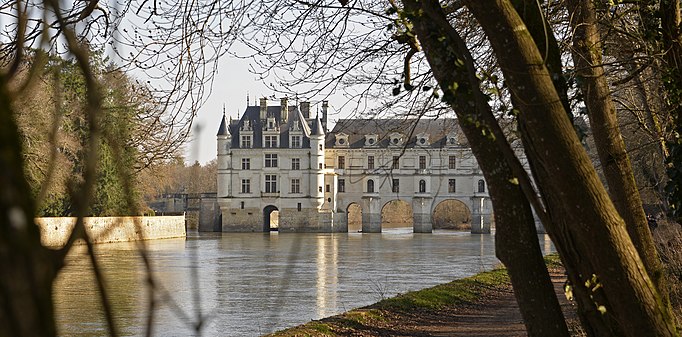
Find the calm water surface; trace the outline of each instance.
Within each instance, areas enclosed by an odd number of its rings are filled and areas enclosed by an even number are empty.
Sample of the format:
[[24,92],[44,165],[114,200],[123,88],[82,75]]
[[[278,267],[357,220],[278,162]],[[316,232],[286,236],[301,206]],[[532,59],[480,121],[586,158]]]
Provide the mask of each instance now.
[[[158,291],[154,292],[157,308],[153,317],[153,336],[180,336],[199,335],[193,327],[199,314],[206,318],[201,330],[203,336],[256,336],[373,303],[382,298],[443,283],[489,269],[499,262],[494,255],[494,235],[473,235],[466,232],[437,231],[432,234],[414,234],[408,229],[386,229],[382,234],[293,234],[263,233],[251,234],[189,233],[187,238],[146,242]],[[114,307],[118,331],[122,335],[135,336],[145,334],[148,316],[149,295],[146,270],[134,243],[96,245],[108,283],[109,293]],[[55,286],[54,293],[60,335],[67,336],[105,335],[107,331],[91,268],[83,247],[77,247],[69,257],[69,264],[62,272]],[[540,236],[541,246],[547,253],[552,248],[547,237]]]

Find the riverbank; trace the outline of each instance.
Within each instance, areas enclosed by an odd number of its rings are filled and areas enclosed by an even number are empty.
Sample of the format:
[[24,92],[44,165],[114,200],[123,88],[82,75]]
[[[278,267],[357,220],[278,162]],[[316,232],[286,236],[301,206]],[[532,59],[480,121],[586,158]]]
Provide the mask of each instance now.
[[[314,321],[269,335],[275,337],[314,336],[526,336],[526,331],[517,305],[506,269],[498,268],[491,271],[437,286],[396,296],[365,307],[352,310],[342,314]],[[546,259],[556,290],[573,335],[581,336],[573,305],[567,301],[563,293],[565,278],[562,267],[556,255],[552,255]]]

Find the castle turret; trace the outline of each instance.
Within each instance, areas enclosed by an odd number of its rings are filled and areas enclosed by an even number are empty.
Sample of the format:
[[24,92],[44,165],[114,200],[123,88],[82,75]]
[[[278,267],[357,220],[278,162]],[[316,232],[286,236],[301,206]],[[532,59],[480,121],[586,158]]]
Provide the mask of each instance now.
[[230,124],[226,118],[224,110],[221,122],[217,135],[217,172],[218,170],[217,179],[217,192],[218,197],[230,196],[231,190],[229,187],[229,172],[231,169],[231,148],[232,136],[229,129]]
[[324,204],[324,149],[325,135],[321,120],[318,115],[313,123],[310,136],[311,158],[310,157],[311,165],[311,174],[310,179],[311,187],[316,189],[311,192],[311,196],[317,201],[316,205],[319,208]]

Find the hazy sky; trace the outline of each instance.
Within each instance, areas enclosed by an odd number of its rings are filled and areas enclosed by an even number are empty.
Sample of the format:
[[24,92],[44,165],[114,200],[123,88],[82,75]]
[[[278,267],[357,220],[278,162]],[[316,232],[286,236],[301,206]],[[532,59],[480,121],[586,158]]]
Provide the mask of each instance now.
[[[191,141],[185,147],[185,162],[190,163],[197,161],[204,164],[216,158],[216,135],[219,127],[224,105],[227,116],[236,119],[238,114],[242,114],[246,107],[247,92],[252,106],[260,97],[276,95],[276,99],[268,104],[279,105],[279,100],[282,96],[271,91],[253,74],[249,72],[249,61],[247,60],[230,57],[226,55],[220,61],[217,74],[213,84],[213,89],[207,101],[199,111],[194,124],[192,132],[193,136]],[[329,98],[330,112],[340,112],[334,107],[340,107],[344,99],[340,95]],[[333,120],[348,117],[341,114],[330,116],[329,128],[333,127]],[[323,98],[309,97],[308,99],[314,104]],[[317,106],[311,106],[311,115],[317,111]]]
[[225,56],[221,59],[211,93],[203,107],[198,112],[192,132],[192,140],[186,145],[185,154],[185,162],[192,163],[197,160],[203,164],[216,158],[216,134],[219,127],[224,105],[226,114],[234,119],[245,110],[247,93],[251,96],[251,102],[257,97],[264,95],[269,96],[273,94],[248,71],[248,61]]

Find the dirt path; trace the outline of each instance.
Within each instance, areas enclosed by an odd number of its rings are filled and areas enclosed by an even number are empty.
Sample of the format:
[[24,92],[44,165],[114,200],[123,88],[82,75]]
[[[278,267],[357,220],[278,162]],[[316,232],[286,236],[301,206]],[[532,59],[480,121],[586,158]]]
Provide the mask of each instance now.
[[[417,310],[409,312],[399,311],[381,311],[379,319],[374,315],[371,308],[354,310],[355,316],[352,321],[346,316],[341,315],[328,318],[318,321],[325,326],[320,325],[317,329],[313,326],[313,332],[309,329],[288,334],[284,336],[373,336],[381,337],[392,336],[463,336],[472,337],[493,336],[497,337],[526,336],[526,330],[517,304],[511,286],[507,284],[503,286],[498,286],[487,289],[475,302],[465,305],[453,305],[436,311],[430,310]],[[577,326],[575,311],[571,304],[565,298],[563,291],[565,277],[561,270],[553,270],[551,274],[557,294],[570,326]],[[325,327],[335,327],[329,330]]]
[[[437,315],[424,312],[420,312],[409,314],[397,314],[388,321],[384,332],[391,332],[385,335],[379,334],[375,336],[466,336],[471,337],[494,336],[526,336],[526,330],[511,287],[492,289],[485,293],[478,301],[471,305],[451,307],[439,311]],[[573,307],[565,298],[563,293],[564,275],[557,271],[552,274],[552,276],[556,291],[566,316],[575,321],[575,313]],[[361,333],[357,336],[369,336]]]

